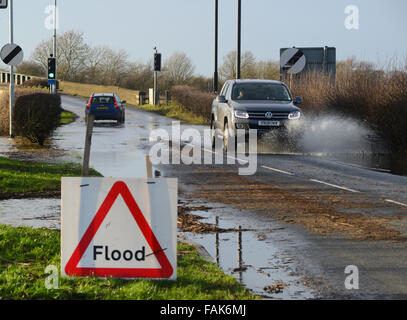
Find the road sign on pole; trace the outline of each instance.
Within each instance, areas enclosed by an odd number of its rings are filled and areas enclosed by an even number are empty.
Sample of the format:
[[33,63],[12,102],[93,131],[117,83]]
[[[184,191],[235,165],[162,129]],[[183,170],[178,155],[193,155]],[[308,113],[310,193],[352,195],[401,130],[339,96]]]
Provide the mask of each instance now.
[[94,276],[103,278],[110,277],[129,279],[159,279],[176,280],[177,271],[177,204],[178,200],[177,179],[126,179],[104,178],[62,178],[61,269],[63,276],[74,277]]
[[6,9],[8,6],[8,0],[0,0],[0,9]]
[[289,48],[282,53],[280,59],[280,67],[284,70],[286,70],[288,74],[296,74],[302,71],[304,68],[306,64],[306,58],[303,52],[300,50],[296,48]]
[[283,80],[288,78],[297,77],[304,74],[321,73],[328,75],[334,80],[336,73],[336,48],[325,46],[323,47],[303,47],[281,48],[280,51],[280,79]]
[[24,56],[22,48],[15,44],[11,43],[6,45],[1,49],[0,55],[3,62],[8,65],[12,66],[16,66],[20,64],[23,60]]

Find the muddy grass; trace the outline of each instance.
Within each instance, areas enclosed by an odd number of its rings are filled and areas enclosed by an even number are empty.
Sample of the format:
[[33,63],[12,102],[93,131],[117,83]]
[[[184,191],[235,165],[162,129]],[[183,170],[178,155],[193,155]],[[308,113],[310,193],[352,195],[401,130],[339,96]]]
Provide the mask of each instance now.
[[203,206],[195,207],[189,206],[184,203],[180,203],[178,207],[178,219],[177,223],[178,225],[178,229],[183,232],[189,232],[198,234],[217,233],[221,233],[243,231],[249,231],[246,229],[230,229],[220,228],[213,224],[206,223],[201,221],[204,218],[198,215],[189,213],[189,212],[206,211],[210,210],[212,208]]
[[[304,193],[299,186],[289,190],[277,185],[272,185],[251,182],[246,178],[231,172],[222,172],[222,183],[218,182],[210,185],[203,185],[197,181],[194,187],[195,191],[188,195],[192,198],[204,199],[213,203],[221,203],[234,206],[242,210],[249,210],[258,214],[270,216],[284,223],[299,225],[319,234],[326,235],[336,235],[350,239],[365,240],[387,240],[396,241],[407,240],[399,231],[393,229],[390,224],[398,217],[377,217],[372,218],[359,213],[349,212],[352,208],[370,208],[377,207],[359,196],[351,196],[343,197],[336,193]],[[216,182],[216,172],[200,170],[195,170],[194,174],[200,175],[205,173],[206,179]],[[193,179],[189,179],[189,183],[193,185]],[[407,210],[402,210],[405,215]]]
[[17,151],[13,151],[3,152],[0,154],[8,158],[23,161],[54,161],[61,157],[66,156],[66,151],[62,150],[55,149],[50,147],[42,148],[22,147]]

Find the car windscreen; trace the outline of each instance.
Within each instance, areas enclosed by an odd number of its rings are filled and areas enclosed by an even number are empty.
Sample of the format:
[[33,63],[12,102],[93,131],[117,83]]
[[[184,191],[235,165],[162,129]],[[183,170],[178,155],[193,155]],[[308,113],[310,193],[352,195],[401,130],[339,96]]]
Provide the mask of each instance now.
[[258,83],[254,83],[252,84],[236,84],[233,89],[232,96],[232,100],[264,100],[287,101],[293,101],[290,94],[286,87],[280,84]]
[[92,100],[92,104],[114,104],[114,98],[111,96],[101,96],[99,97],[94,97]]

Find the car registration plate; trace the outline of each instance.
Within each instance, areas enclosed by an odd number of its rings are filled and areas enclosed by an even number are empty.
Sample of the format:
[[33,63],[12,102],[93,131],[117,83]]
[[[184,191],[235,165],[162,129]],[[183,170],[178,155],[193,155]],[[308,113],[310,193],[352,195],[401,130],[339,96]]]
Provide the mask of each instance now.
[[259,121],[258,124],[260,126],[272,126],[276,127],[281,126],[281,122],[279,121]]
[[98,108],[97,106],[97,110],[107,110],[110,108],[106,106],[99,106]]

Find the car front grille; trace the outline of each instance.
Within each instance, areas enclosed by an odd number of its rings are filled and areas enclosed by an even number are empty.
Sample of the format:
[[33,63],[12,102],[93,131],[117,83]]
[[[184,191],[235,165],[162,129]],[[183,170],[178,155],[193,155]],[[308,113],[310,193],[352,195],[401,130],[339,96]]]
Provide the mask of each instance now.
[[256,111],[250,111],[248,112],[249,116],[249,119],[262,120],[281,120],[288,119],[289,112],[280,112],[282,111],[274,112],[270,112],[274,115],[270,118],[267,118],[266,115],[267,112],[261,111],[262,112]]

